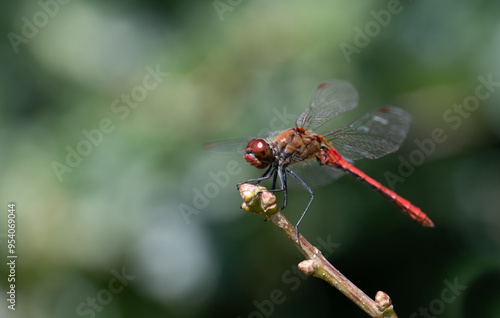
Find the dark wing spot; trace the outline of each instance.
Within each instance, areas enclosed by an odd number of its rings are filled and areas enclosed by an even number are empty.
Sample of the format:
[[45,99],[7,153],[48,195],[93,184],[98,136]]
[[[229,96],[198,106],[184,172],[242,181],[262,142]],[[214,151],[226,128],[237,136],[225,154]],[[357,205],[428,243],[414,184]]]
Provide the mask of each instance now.
[[318,85],[318,89],[324,89],[327,85],[328,84],[324,82]]

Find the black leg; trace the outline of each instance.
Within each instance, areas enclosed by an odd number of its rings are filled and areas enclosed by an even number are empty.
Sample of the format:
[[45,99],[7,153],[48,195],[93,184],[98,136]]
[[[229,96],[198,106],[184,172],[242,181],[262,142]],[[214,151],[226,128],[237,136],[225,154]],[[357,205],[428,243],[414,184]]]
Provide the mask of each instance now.
[[292,171],[287,168],[286,169],[287,173],[288,172],[297,180],[308,190],[311,195],[311,196],[310,200],[302,214],[299,220],[295,226],[296,231],[298,236],[298,226],[305,215],[308,209],[314,198],[314,193],[312,189],[296,174]]
[[283,205],[281,209],[282,211],[287,205],[287,180],[285,168],[281,168],[283,169],[278,170],[278,174],[280,178],[280,181],[282,186],[281,191],[284,191],[284,194]]
[[278,174],[276,173],[274,173],[272,186],[272,190],[276,189],[276,185],[277,179]]
[[286,174],[283,167],[277,167],[277,170],[273,173],[275,173],[274,179],[276,179],[276,175],[279,177],[281,185],[281,188],[279,189],[275,189],[275,185],[273,185],[273,189],[269,190],[266,191],[271,192],[278,192],[285,191],[285,196],[284,198],[286,202]]
[[[284,167],[277,167],[277,168],[274,172],[273,185],[273,189],[269,190],[266,191],[271,192],[279,192],[284,191],[284,205],[281,209],[281,210],[285,208],[286,207],[287,197],[287,185],[285,169]],[[279,177],[281,185],[281,189],[276,189],[275,186],[277,176]]]
[[239,186],[244,183],[255,183],[256,185],[260,183],[262,181],[270,178],[276,172],[277,166],[276,164],[272,164],[274,165],[270,165],[269,167],[264,173],[261,177],[253,179],[248,180],[237,184],[237,188],[239,189]]

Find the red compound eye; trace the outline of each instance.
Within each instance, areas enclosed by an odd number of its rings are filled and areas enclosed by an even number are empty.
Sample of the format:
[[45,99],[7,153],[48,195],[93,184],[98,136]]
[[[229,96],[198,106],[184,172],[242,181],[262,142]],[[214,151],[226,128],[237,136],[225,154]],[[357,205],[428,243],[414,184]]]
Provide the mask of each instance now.
[[262,169],[268,166],[273,160],[273,154],[271,149],[269,145],[262,139],[252,139],[248,144],[246,149],[245,160],[254,166]]
[[249,143],[248,147],[251,148],[252,152],[257,155],[261,155],[265,153],[268,147],[266,142],[262,139],[254,139]]

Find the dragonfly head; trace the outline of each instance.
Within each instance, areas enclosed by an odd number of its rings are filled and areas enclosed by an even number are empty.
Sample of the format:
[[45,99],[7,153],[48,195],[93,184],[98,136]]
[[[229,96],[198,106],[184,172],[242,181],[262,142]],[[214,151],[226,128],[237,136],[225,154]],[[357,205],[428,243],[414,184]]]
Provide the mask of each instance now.
[[272,150],[268,143],[262,139],[252,139],[248,144],[245,153],[244,157],[247,162],[256,167],[260,169],[263,169],[267,167],[272,163],[274,158]]

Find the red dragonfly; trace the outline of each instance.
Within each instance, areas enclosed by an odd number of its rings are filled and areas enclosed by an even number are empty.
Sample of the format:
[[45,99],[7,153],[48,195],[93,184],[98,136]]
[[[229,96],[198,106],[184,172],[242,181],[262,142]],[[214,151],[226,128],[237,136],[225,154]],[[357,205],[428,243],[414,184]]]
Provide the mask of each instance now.
[[[311,197],[296,226],[300,223],[314,198],[314,191],[289,167],[294,164],[315,159],[323,166],[329,166],[347,173],[366,184],[392,202],[412,219],[427,227],[434,227],[433,222],[417,207],[352,165],[353,160],[365,158],[376,159],[398,150],[406,136],[411,123],[411,115],[399,108],[390,106],[381,107],[363,115],[359,119],[344,127],[327,131],[319,134],[312,133],[330,120],[347,111],[351,110],[357,106],[358,95],[354,87],[345,81],[335,80],[321,83],[317,88],[308,107],[299,115],[294,127],[284,131],[270,133],[253,138],[248,143],[245,148],[241,147],[248,139],[215,143],[209,144],[207,148],[218,151],[223,151],[239,149],[244,151],[244,157],[247,162],[260,169],[267,169],[262,176],[239,184],[248,183],[256,184],[273,177],[272,191],[284,191],[283,209],[287,206],[287,173],[293,177],[310,192]],[[277,177],[280,181],[282,188],[276,189]]]

